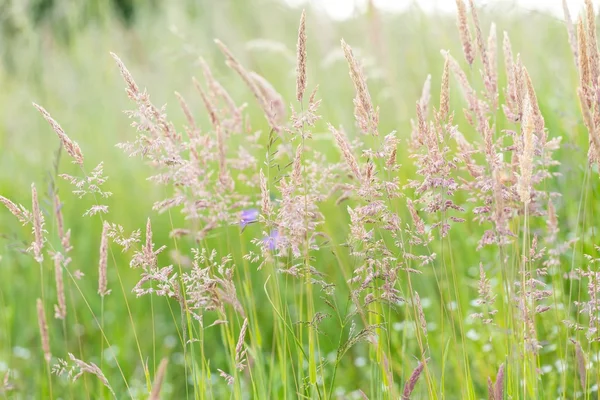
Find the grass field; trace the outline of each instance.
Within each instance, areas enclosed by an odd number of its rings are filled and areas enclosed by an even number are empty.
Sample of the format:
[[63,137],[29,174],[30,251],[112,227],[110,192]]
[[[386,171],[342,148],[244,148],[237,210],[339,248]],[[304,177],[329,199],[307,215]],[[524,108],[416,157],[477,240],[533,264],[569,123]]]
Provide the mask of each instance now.
[[[581,11],[579,66],[574,57],[563,19],[500,4],[477,8],[477,25],[467,3],[467,20],[475,61],[467,63],[455,15],[425,14],[416,7],[396,16],[371,8],[349,20],[334,21],[307,8],[304,41],[298,33],[302,12],[277,1],[174,1],[159,5],[136,4],[136,16],[128,26],[102,1],[95,10],[60,1],[49,19],[37,22],[13,4],[2,33],[3,62],[0,67],[0,195],[9,209],[0,206],[0,375],[6,376],[0,393],[7,399],[189,398],[442,399],[597,399],[600,380],[599,256],[599,175],[593,147],[600,142],[599,70],[593,13],[572,9],[573,24]],[[41,105],[66,133],[61,142],[56,130],[32,104]],[[504,32],[510,37],[514,65],[507,75]],[[32,182],[40,205],[32,205]],[[77,142],[84,160],[73,150],[71,141]],[[497,40],[487,38],[494,22]],[[82,183],[75,188],[63,173]],[[307,57],[297,57],[298,41]],[[482,32],[481,44],[475,38],[478,25]]]

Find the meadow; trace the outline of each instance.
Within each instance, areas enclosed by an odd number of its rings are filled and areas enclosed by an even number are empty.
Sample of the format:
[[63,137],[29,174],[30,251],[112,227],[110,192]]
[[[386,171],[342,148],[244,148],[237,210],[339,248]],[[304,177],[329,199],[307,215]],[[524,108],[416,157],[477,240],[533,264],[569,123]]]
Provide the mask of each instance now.
[[311,8],[291,8],[279,1],[178,1],[134,2],[135,14],[126,18],[106,2],[58,2],[40,19],[15,2],[4,8],[0,78],[0,379],[0,394],[6,399],[485,399],[597,399],[600,380],[600,242],[598,237],[600,136],[600,64],[594,7],[588,0],[584,9],[570,9],[570,20],[498,3],[482,6],[476,1],[456,0],[457,14],[426,14],[415,5],[402,14],[388,14],[372,6],[345,21],[335,21]]

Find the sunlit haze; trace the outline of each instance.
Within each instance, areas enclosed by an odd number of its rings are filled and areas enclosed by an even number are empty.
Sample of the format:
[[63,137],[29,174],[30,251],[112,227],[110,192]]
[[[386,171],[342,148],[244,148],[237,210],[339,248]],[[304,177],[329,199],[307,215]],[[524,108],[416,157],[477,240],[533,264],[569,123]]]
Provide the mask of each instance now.
[[[285,2],[292,6],[299,6],[309,3],[316,8],[322,10],[333,18],[342,20],[349,18],[353,15],[366,9],[369,0],[285,0]],[[415,4],[425,11],[430,12],[430,11],[453,12],[456,6],[454,0],[372,0],[373,4],[382,11],[393,12],[397,12],[402,11]],[[502,3],[525,10],[536,11],[546,11],[557,16],[562,16],[562,0],[480,0],[475,3],[480,6],[493,5],[498,3]],[[584,0],[567,0],[572,15],[576,15],[579,10],[583,8]]]

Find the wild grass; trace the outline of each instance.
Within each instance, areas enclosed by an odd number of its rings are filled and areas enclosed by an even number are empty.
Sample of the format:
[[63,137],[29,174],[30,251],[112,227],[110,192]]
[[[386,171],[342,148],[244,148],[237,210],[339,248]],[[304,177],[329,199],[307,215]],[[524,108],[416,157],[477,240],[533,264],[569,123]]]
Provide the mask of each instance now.
[[202,10],[177,2],[141,17],[130,29],[110,20],[80,30],[67,48],[36,32],[14,39],[38,44],[10,54],[19,71],[3,70],[0,192],[3,257],[0,261],[0,371],[5,374],[1,394],[6,398],[350,398],[367,399],[470,398],[598,398],[599,355],[597,204],[600,72],[594,8],[589,0],[574,22],[522,11],[506,15],[479,8],[476,2],[457,0],[458,15],[425,15],[416,9],[391,17],[374,8],[347,22],[333,22],[310,10],[291,10],[271,2],[254,9],[214,3]]

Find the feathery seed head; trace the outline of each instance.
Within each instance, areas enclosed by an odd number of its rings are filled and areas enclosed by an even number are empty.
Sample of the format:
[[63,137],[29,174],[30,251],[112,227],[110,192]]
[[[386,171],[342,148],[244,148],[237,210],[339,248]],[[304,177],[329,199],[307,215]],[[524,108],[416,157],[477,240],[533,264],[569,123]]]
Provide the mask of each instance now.
[[18,206],[6,197],[0,196],[0,203],[4,204],[4,205],[19,221],[25,225],[30,222],[31,218],[31,213],[27,210],[21,205]]
[[362,175],[357,161],[353,154],[348,140],[341,130],[338,130],[330,124],[328,124],[329,130],[333,135],[335,139],[337,144],[340,149],[345,160],[349,168],[356,178],[360,181],[362,181]]
[[588,159],[590,164],[592,164],[600,161],[600,133],[598,130],[588,103],[588,99],[583,88],[579,87],[578,90],[579,101],[582,112],[584,124],[588,130],[589,141],[590,145],[588,153]]
[[579,64],[578,63],[579,75],[579,85],[585,95],[585,100],[589,108],[591,105],[591,101],[590,97],[592,80],[590,70],[590,61],[588,58],[588,47],[583,17],[580,17],[577,24],[577,36]]
[[493,383],[492,379],[489,377],[487,378],[488,386],[488,400],[496,400],[495,397],[495,395]]
[[43,232],[44,218],[40,210],[39,205],[37,191],[34,184],[31,185],[32,195],[32,204],[33,224],[34,242],[32,243],[32,247],[34,255],[35,260],[40,263],[43,262],[43,254],[42,252],[44,243]]
[[250,71],[249,75],[267,103],[269,107],[269,111],[274,119],[274,120],[280,123],[284,121],[286,116],[286,107],[282,96],[267,79],[253,71]]
[[291,183],[297,187],[301,186],[302,182],[302,157],[304,148],[302,144],[298,144],[293,162],[293,167],[291,179]]
[[579,65],[578,56],[578,45],[576,33],[571,17],[567,3],[567,0],[562,0],[563,12],[568,34],[569,42],[572,52],[574,56],[574,60],[577,67]]
[[261,169],[259,174],[260,178],[261,200],[261,211],[264,217],[267,219],[273,214],[273,208],[271,203],[270,194],[266,177]]
[[586,366],[587,364],[584,351],[581,345],[578,341],[572,340],[571,341],[575,346],[576,350],[576,354],[577,370],[580,380],[581,387],[584,392],[587,390],[586,378],[587,376],[587,370]]
[[181,108],[186,118],[188,124],[191,131],[192,136],[195,132],[197,128],[195,120],[191,112],[187,103],[183,97],[179,92],[175,91],[175,94],[177,98]]
[[306,14],[305,10],[302,11],[298,33],[297,50],[296,83],[296,96],[298,101],[301,102],[306,88],[307,82],[306,67],[307,59],[306,40],[307,42],[305,22]]
[[423,372],[426,362],[428,362],[428,358],[425,362],[421,361],[419,362],[418,366],[414,369],[405,385],[401,398],[403,400],[410,400],[410,397],[422,372]]
[[74,382],[81,377],[84,373],[88,373],[95,376],[99,381],[103,383],[106,388],[111,392],[112,396],[116,398],[115,392],[110,385],[107,379],[100,368],[96,364],[92,363],[87,363],[83,361],[78,359],[71,353],[69,353],[69,358],[75,365],[79,371],[71,377]]
[[493,97],[494,102],[497,94],[497,51],[497,38],[496,27],[495,23],[491,23],[490,30],[487,42],[488,62],[488,74],[489,82],[486,82],[486,87],[489,86],[488,90]]
[[415,303],[417,310],[417,314],[419,321],[420,325],[424,335],[427,336],[427,324],[423,310],[423,308],[421,302],[420,297],[417,291],[415,291],[414,294]]
[[496,400],[500,400],[504,399],[504,388],[505,372],[505,368],[504,364],[501,364],[498,371],[496,378],[495,387],[495,398]]
[[83,155],[78,144],[70,139],[66,134],[60,125],[50,115],[44,108],[37,104],[33,102],[33,106],[41,113],[44,118],[50,125],[59,138],[64,148],[67,152],[74,160],[74,162],[83,167]]
[[524,68],[521,61],[520,54],[517,54],[516,62],[514,64],[514,72],[513,72],[515,79],[516,108],[518,118],[518,122],[523,120],[525,98],[528,91],[523,89],[524,85],[524,77],[522,72]]
[[359,126],[363,133],[378,136],[377,126],[379,117],[378,112],[373,106],[361,65],[355,57],[351,48],[342,38],[341,45],[345,57],[349,66],[349,72],[356,91],[356,96],[354,100],[355,110],[355,117]]
[[37,307],[38,323],[40,332],[42,348],[44,354],[44,358],[46,363],[50,363],[51,359],[50,344],[47,322],[44,309],[42,300],[38,298],[36,303]]
[[418,234],[422,235],[425,234],[425,226],[422,220],[418,214],[411,199],[407,199],[407,205],[413,221],[413,223]]
[[457,23],[464,54],[466,60],[469,65],[472,65],[475,57],[473,45],[471,36],[468,25],[467,12],[466,6],[462,0],[456,0],[457,10]]
[[591,83],[596,87],[598,83],[597,81],[600,76],[600,57],[598,47],[596,28],[596,17],[593,5],[591,0],[585,0],[587,23],[587,42],[588,48],[589,66],[591,77]]
[[168,362],[168,358],[163,358],[160,363],[154,379],[151,393],[148,400],[160,400],[160,394],[162,386],[166,373]]
[[450,104],[449,91],[449,64],[450,64],[448,56],[446,56],[445,59],[443,72],[442,77],[441,89],[440,94],[439,119],[441,121],[446,121],[448,117]]
[[270,126],[274,131],[278,132],[280,129],[272,111],[272,106],[263,93],[264,89],[260,89],[255,81],[249,73],[233,55],[229,49],[219,40],[215,38],[215,42],[226,58],[226,63],[230,68],[236,72],[248,87],[257,100],[265,115]]
[[107,271],[108,249],[108,236],[107,236],[110,226],[108,222],[104,221],[102,230],[100,248],[99,267],[98,290],[98,294],[103,297],[106,295],[110,294],[110,290],[107,290]]
[[529,74],[526,68],[523,67],[523,71],[524,81],[526,88],[528,98],[531,109],[535,133],[541,138],[545,138],[545,122],[540,110],[534,86],[533,85]]
[[55,318],[64,320],[67,314],[66,301],[64,289],[63,274],[62,268],[63,256],[59,253],[54,254],[55,279],[57,294],[57,305],[55,305]]
[[423,85],[421,96],[419,100],[419,104],[423,111],[423,115],[428,115],[429,103],[430,103],[431,95],[431,76],[429,73]]
[[208,97],[206,93],[198,81],[194,76],[192,79],[194,85],[198,91],[200,95],[204,105],[208,112],[211,123],[215,129],[221,124],[218,117],[217,111],[214,105]]
[[520,174],[518,190],[521,201],[527,206],[531,200],[531,177],[532,173],[534,149],[533,136],[533,132],[535,128],[533,120],[533,112],[528,100],[523,120],[522,134],[523,142],[523,150],[520,159]]
[[110,54],[116,62],[122,76],[127,85],[127,93],[129,98],[136,102],[140,94],[139,88],[135,82],[134,78],[120,58],[114,53],[111,52]]
[[248,327],[248,320],[249,319],[245,318],[240,332],[236,346],[235,353],[236,366],[239,371],[241,371],[245,368],[245,364],[246,360],[245,359],[246,351],[244,348],[244,343],[246,334]]

